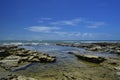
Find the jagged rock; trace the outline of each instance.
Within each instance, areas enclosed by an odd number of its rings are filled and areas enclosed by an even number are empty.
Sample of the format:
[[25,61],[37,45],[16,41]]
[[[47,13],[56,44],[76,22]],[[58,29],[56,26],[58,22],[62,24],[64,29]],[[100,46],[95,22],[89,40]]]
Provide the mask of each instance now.
[[90,55],[86,54],[88,55],[84,54],[84,55],[79,54],[75,54],[75,56],[82,60],[84,60],[90,62],[96,63],[100,63],[106,60],[105,58],[93,55]]

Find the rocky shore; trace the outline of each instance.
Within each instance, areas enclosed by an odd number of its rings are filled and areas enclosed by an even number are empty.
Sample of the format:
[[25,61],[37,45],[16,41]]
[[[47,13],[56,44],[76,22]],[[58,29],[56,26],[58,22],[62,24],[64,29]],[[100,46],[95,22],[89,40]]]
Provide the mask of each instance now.
[[[114,79],[111,80],[120,80],[120,43],[60,43],[55,45],[62,46],[67,46],[72,47],[83,48],[88,51],[88,53],[86,54],[82,54],[74,52],[68,52],[68,54],[70,54],[75,55],[78,59],[93,63],[96,63],[103,67],[107,69],[110,69],[112,74],[113,71],[114,73]],[[89,52],[97,52],[102,52],[102,54],[106,53],[106,52],[110,54],[116,54],[118,55],[117,58],[107,58],[94,55],[89,54]],[[102,80],[101,78],[100,80]]]
[[[6,70],[7,71],[14,71],[18,68],[22,68],[22,67],[30,64],[35,62],[44,63],[49,63],[54,62],[56,61],[56,57],[55,56],[51,56],[45,53],[41,53],[36,51],[31,50],[27,50],[24,48],[18,48],[18,46],[10,45],[6,45],[8,46],[0,46],[0,68],[2,68]],[[0,80],[34,80],[36,79],[28,78],[27,78],[23,76],[10,75],[6,78],[1,78]]]
[[[0,80],[120,80],[120,52],[119,54],[120,47],[120,43],[60,43],[55,45],[64,46],[68,46],[72,47],[81,48],[85,49],[88,53],[83,54],[82,54],[79,52],[70,51],[66,53],[67,56],[66,56],[61,59],[58,55],[57,58],[61,60],[59,60],[56,61],[56,57],[55,56],[51,56],[46,53],[44,53],[32,50],[27,50],[24,48],[20,48],[17,46],[10,45],[8,46],[0,46]],[[24,71],[22,72],[21,70],[21,74],[15,74],[17,73],[16,71],[20,72],[18,71],[22,69],[23,69],[28,66],[28,67],[33,64],[34,66],[34,63],[44,63],[49,65],[40,65],[34,68],[34,67],[29,69],[31,70],[27,72],[33,71],[31,69],[36,70],[32,72],[34,73],[28,73]],[[103,57],[91,54],[90,55],[89,52],[102,52],[103,55],[106,52],[110,54],[117,54],[117,56],[116,58],[108,57]],[[40,70],[37,68],[42,68],[41,70]],[[66,55],[62,53],[61,53],[62,55]],[[64,59],[64,58],[68,58],[69,59]],[[51,63],[50,65],[47,63]],[[69,56],[70,58],[66,57]],[[55,64],[51,64],[53,63],[55,63]],[[64,61],[62,62],[59,61]],[[46,67],[44,68],[42,67]],[[38,70],[38,72],[36,71]],[[63,59],[65,60],[62,60]],[[25,74],[27,75],[24,75]]]
[[105,52],[114,53],[120,55],[120,43],[110,43],[105,42],[101,43],[59,43],[55,45],[62,46],[67,46],[74,47],[83,48],[89,51],[100,52]]

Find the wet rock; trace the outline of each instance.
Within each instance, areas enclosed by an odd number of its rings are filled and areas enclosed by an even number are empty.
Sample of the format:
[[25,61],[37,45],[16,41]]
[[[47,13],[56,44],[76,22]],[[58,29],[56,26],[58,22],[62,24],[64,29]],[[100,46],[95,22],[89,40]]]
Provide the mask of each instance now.
[[116,67],[114,67],[115,70],[120,71],[120,66]]
[[29,62],[39,62],[40,61],[38,57],[34,56],[29,56],[28,61]]
[[44,63],[55,62],[56,61],[56,57],[52,56],[50,56],[47,54],[36,52],[38,51],[27,50],[23,48],[18,48],[15,46],[9,46],[5,47],[0,47],[0,66],[5,69],[8,70],[12,69],[13,67],[17,67],[21,65],[22,64],[24,64],[30,62],[30,63],[33,62],[39,62],[43,63],[44,61]]
[[19,56],[12,55],[7,57],[6,56],[5,60],[20,60],[22,58]]
[[27,56],[25,57],[21,57],[21,61],[20,59],[19,63],[23,63],[28,61],[28,57]]
[[90,62],[96,63],[100,63],[106,60],[105,58],[93,55],[84,54],[84,55],[79,54],[75,54],[75,56],[82,60],[84,60]]
[[37,79],[29,77],[22,76],[18,76],[16,80],[37,80]]
[[16,50],[20,51],[24,51],[26,49],[24,48],[19,48]]
[[27,56],[30,54],[28,53],[24,53],[20,51],[17,51],[15,55],[20,56],[22,57]]
[[77,77],[73,74],[68,72],[69,73],[63,73],[63,77],[62,80],[86,80],[88,79],[83,79],[79,77]]
[[116,50],[115,52],[120,55],[120,50]]
[[120,65],[120,60],[119,59],[109,58],[107,60],[100,64],[100,65],[105,67],[106,68],[110,69],[111,70],[119,71]]
[[91,51],[97,51],[102,50],[102,47],[98,46],[96,46],[89,49]]
[[55,62],[56,61],[56,57],[47,55],[45,54],[39,54],[30,56],[29,55],[28,62]]
[[9,75],[6,77],[0,79],[1,80],[37,80],[37,79],[30,77],[20,76],[14,75],[10,74],[12,75]]
[[116,80],[120,80],[120,72],[116,72],[115,77],[116,75]]
[[19,62],[20,62],[21,58],[22,57],[16,56],[12,56],[14,55],[10,56],[9,56],[4,59],[0,61],[1,67],[2,67],[7,70],[11,68],[12,67],[17,67]]
[[72,46],[72,44],[62,43],[58,43],[55,45],[62,46]]
[[14,48],[18,48],[18,46],[14,45],[3,45],[5,46],[0,46],[0,49],[7,49],[5,48],[9,49]]
[[6,57],[10,55],[10,53],[6,52],[8,51],[2,50],[0,52],[0,57]]
[[56,61],[56,57],[55,56],[43,55],[38,55],[37,57],[39,58],[40,62],[55,62]]
[[73,52],[68,52],[68,54],[76,54]]

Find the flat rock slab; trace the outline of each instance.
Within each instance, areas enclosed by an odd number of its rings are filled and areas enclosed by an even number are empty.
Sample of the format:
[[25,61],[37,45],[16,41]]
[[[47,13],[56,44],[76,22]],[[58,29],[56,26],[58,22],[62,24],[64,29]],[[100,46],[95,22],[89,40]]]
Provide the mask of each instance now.
[[96,63],[100,63],[106,60],[105,58],[93,55],[84,54],[84,55],[79,54],[75,54],[75,56],[82,60],[84,60],[90,62]]

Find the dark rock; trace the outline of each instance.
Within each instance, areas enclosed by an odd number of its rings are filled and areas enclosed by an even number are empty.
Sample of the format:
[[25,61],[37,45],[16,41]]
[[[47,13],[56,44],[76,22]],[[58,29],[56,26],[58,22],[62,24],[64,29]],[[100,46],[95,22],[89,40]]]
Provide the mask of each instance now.
[[74,52],[68,52],[68,54],[74,54]]
[[10,53],[6,50],[0,50],[0,57],[6,57],[10,55]]

